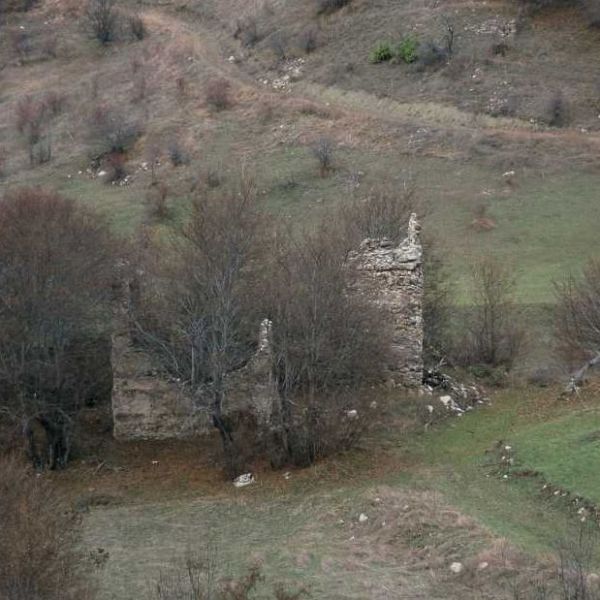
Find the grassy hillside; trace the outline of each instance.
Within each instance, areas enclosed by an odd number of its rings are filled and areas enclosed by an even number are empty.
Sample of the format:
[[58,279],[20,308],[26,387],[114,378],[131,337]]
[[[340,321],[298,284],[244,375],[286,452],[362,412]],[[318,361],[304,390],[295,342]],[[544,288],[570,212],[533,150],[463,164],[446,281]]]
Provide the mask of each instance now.
[[[81,5],[47,0],[29,12],[9,14],[4,27],[0,126],[3,142],[4,188],[33,183],[54,187],[99,208],[123,234],[133,232],[142,222],[154,226],[147,200],[151,175],[143,168],[153,147],[160,163],[156,177],[166,185],[176,215],[211,172],[220,171],[225,181],[234,177],[242,161],[256,171],[267,207],[300,222],[311,222],[327,205],[365,194],[374,187],[398,188],[413,178],[429,215],[427,227],[435,232],[456,279],[462,301],[469,302],[464,273],[473,256],[495,254],[515,266],[519,275],[519,297],[526,303],[548,302],[552,296],[552,281],[581,266],[598,249],[595,238],[598,131],[597,89],[593,64],[598,36],[575,9],[543,13],[519,24],[517,7],[510,3],[448,3],[432,8],[415,1],[356,1],[332,15],[317,17],[313,0],[280,0],[255,4],[210,1],[164,5],[122,3],[123,10],[141,14],[148,34],[141,42],[124,37],[104,49],[90,36]],[[87,171],[99,145],[91,123],[99,106],[136,127],[140,135],[127,152],[128,185],[114,189]],[[49,164],[28,166],[26,140],[16,129],[17,106],[24,98],[43,99],[50,91],[63,97],[63,106],[48,128],[54,150]],[[454,53],[448,62],[430,66],[369,63],[369,51],[381,40],[395,41],[409,34],[422,41],[440,41],[449,22],[455,31]],[[335,142],[335,171],[331,177],[320,179],[310,146],[322,135]],[[205,89],[213,78],[225,78],[231,86],[231,108],[220,113],[206,103]],[[257,23],[257,40],[251,47],[235,36],[236,21]],[[557,94],[562,98],[560,122],[549,121],[547,112]],[[174,167],[168,157],[175,143],[186,153],[184,164]],[[306,31],[314,31],[316,49],[308,55],[300,46]],[[32,51],[18,53],[15,42],[22,33],[24,26]],[[494,53],[495,44],[505,44],[504,54]]]

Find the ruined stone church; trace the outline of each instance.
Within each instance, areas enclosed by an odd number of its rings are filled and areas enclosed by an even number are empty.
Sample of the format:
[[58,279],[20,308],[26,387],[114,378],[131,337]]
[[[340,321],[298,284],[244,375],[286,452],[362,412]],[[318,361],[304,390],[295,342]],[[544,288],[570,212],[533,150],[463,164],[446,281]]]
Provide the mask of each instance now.
[[[407,237],[398,245],[387,239],[365,239],[349,257],[356,279],[353,283],[353,293],[368,295],[369,301],[377,303],[389,316],[389,325],[392,330],[391,342],[386,363],[389,383],[397,386],[416,387],[421,385],[423,370],[423,254],[418,220],[414,214],[410,218]],[[112,404],[115,438],[122,440],[141,440],[187,438],[207,432],[210,426],[206,403],[196,401],[178,381],[161,376],[150,357],[132,343],[127,326],[125,322],[113,338],[113,385]],[[223,412],[241,407],[249,409],[260,419],[268,419],[277,393],[272,373],[272,355],[270,340],[271,322],[265,319],[260,325],[257,350],[244,367],[230,374],[227,383],[227,403]]]

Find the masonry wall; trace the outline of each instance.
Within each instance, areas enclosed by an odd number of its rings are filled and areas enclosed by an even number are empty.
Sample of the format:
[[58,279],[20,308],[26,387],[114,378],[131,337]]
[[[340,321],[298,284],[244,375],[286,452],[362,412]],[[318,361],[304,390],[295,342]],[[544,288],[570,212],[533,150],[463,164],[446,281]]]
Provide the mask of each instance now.
[[387,368],[390,383],[409,387],[418,387],[422,384],[423,364],[423,295],[424,283],[422,259],[422,246],[420,240],[420,227],[415,214],[410,219],[407,238],[397,245],[387,239],[365,239],[357,251],[351,254],[350,259],[355,267],[357,274],[356,288],[358,293],[367,294],[371,300],[381,306],[389,316],[389,324],[392,330],[392,341],[387,360]]

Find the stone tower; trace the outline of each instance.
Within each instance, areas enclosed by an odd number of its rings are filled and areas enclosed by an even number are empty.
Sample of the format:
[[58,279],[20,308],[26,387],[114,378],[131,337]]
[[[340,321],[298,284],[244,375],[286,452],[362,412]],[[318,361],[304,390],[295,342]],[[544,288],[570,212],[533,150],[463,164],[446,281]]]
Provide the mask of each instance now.
[[420,225],[414,212],[409,219],[408,236],[399,245],[386,238],[364,240],[357,251],[352,253],[350,258],[358,274],[356,285],[357,291],[366,294],[389,314],[392,342],[387,363],[390,383],[409,387],[418,387],[422,384],[423,364],[423,295],[424,283],[422,258],[423,254],[420,238]]

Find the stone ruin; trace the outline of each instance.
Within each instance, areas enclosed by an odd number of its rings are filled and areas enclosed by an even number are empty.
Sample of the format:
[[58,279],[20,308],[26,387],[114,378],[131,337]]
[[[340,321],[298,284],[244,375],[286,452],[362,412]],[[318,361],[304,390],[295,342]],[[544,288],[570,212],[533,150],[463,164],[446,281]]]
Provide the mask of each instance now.
[[[392,339],[386,366],[390,385],[420,388],[423,375],[423,329],[422,310],[423,288],[422,247],[420,240],[420,227],[415,214],[410,217],[407,237],[398,245],[387,239],[367,239],[349,256],[356,278],[354,285],[355,293],[367,294],[370,300],[383,308],[389,315]],[[179,381],[165,377],[153,363],[151,357],[133,344],[126,319],[117,319],[122,325],[114,334],[112,351],[113,379],[112,406],[115,438],[122,440],[151,440],[188,438],[208,432],[211,427],[207,402],[194,398]],[[257,350],[245,366],[229,375],[224,413],[249,408],[258,420],[268,421],[277,396],[277,391],[272,372],[271,321],[264,319],[260,326]]]

